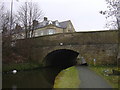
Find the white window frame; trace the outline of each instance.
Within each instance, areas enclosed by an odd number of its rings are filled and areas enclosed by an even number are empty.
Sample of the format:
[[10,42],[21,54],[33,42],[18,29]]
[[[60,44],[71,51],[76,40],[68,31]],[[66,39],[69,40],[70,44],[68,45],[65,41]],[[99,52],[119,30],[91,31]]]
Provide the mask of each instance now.
[[49,35],[54,34],[55,34],[55,30],[53,29],[48,29],[48,33]]
[[42,37],[44,35],[43,31],[41,31],[40,34]]

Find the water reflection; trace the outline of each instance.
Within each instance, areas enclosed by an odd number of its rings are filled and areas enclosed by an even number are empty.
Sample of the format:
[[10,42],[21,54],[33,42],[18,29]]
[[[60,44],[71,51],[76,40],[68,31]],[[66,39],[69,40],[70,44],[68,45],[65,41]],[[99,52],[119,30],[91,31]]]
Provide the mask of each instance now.
[[63,69],[61,68],[43,68],[41,69],[34,70],[28,71],[24,71],[18,72],[15,74],[3,74],[2,84],[3,86],[1,87],[6,88],[14,88],[14,90],[16,90],[16,88],[52,88],[53,86],[54,80],[56,75]]

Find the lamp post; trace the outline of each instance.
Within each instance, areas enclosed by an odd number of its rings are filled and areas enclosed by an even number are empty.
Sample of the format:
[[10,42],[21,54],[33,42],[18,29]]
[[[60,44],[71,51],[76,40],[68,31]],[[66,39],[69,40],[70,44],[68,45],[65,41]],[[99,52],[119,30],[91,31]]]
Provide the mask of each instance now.
[[13,24],[12,18],[13,6],[13,0],[11,2],[11,12],[10,23],[10,30],[12,30],[12,22]]
[[[11,2],[11,8],[10,13],[11,11],[10,18],[10,30],[12,30],[13,20],[13,0]],[[17,2],[19,1],[17,0],[16,0]]]

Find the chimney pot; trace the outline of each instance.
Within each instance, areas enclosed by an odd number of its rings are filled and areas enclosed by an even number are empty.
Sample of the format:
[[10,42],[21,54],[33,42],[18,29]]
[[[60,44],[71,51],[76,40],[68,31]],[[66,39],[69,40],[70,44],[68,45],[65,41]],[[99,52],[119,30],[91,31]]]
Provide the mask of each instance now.
[[47,17],[44,17],[44,21],[47,21]]

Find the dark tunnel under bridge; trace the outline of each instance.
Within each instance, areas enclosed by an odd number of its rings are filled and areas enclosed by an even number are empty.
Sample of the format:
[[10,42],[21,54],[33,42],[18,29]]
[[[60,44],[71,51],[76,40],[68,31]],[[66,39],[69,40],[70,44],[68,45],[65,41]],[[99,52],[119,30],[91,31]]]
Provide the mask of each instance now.
[[44,60],[45,66],[52,67],[61,67],[66,68],[71,66],[76,65],[76,61],[77,57],[79,54],[78,52],[72,50],[66,49],[60,49],[58,50],[53,51],[49,53],[48,53]]

